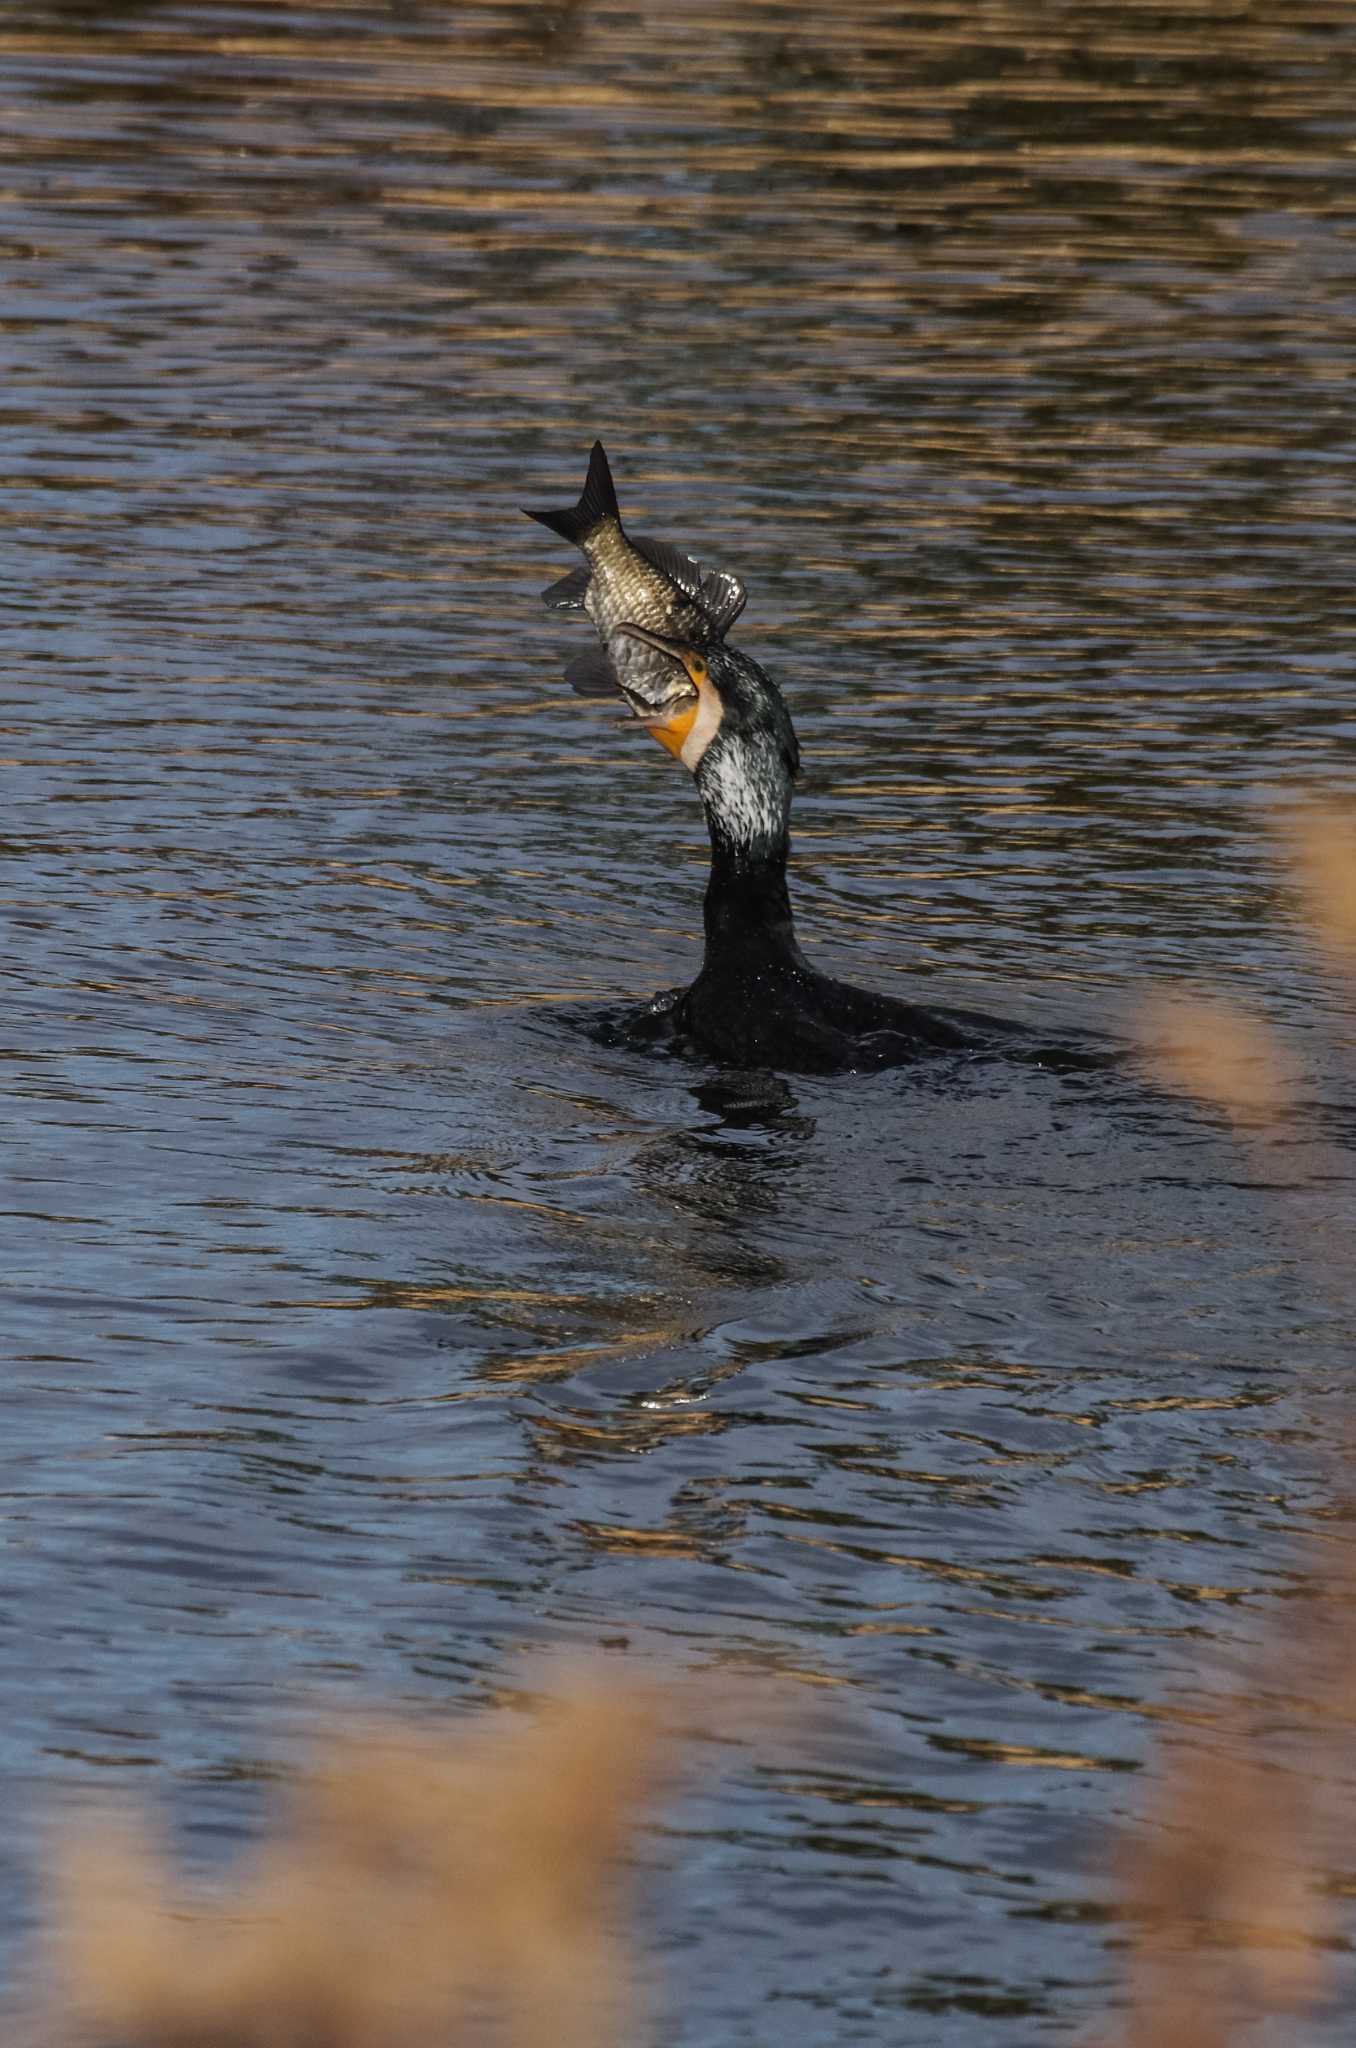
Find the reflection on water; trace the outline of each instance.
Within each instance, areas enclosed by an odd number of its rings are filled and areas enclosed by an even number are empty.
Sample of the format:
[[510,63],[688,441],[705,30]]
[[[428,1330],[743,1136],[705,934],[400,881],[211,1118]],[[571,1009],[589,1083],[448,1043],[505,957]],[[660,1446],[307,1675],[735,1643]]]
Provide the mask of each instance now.
[[564,699],[539,550],[521,516],[604,433],[636,524],[700,546],[750,582],[739,638],[785,682],[805,748],[794,883],[807,946],[851,979],[1020,1016],[1052,1038],[1116,1030],[1141,984],[1166,973],[1260,986],[1320,1101],[1335,1097],[1310,1025],[1329,1008],[1257,842],[1259,793],[1335,773],[1352,745],[1348,371],[1355,29],[1343,0],[1191,6],[647,6],[33,4],[0,22],[5,482],[4,878],[8,1306],[4,1774],[26,1817],[6,1846],[5,1932],[31,1916],[36,1817],[67,1786],[157,1785],[201,1862],[252,1830],[291,1715],[313,1689],[461,1703],[500,1695],[541,1640],[788,1673],[843,1705],[824,1769],[756,1768],[683,1801],[660,1939],[680,1964],[672,2037],[978,2043],[1069,2038],[1108,1983],[1102,1831],[1134,1808],[1153,1722],[1304,1585],[1292,1542],[1328,1505],[1313,1455],[1350,1327],[1315,1301],[1295,1246],[1334,1242],[1348,1189],[1236,1156],[1217,1122],[1117,1075],[996,1062],[836,1082],[734,1076],[597,1042],[598,1011],[688,976],[698,951],[705,838],[685,780],[604,708]]

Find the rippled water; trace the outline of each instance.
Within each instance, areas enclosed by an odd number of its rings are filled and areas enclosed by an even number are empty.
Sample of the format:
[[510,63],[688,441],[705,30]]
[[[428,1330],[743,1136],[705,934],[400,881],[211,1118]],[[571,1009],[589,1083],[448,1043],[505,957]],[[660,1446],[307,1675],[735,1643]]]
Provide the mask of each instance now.
[[673,1963],[665,2039],[969,2044],[1069,2039],[1110,1995],[1105,1830],[1136,1812],[1156,1716],[1253,1643],[1302,1578],[1294,1542],[1327,1507],[1328,1394],[1350,1360],[1351,1317],[1316,1291],[1302,1246],[1350,1230],[1350,1181],[1240,1154],[1212,1120],[1133,1083],[993,1065],[761,1087],[591,1037],[597,1007],[694,971],[706,845],[690,786],[657,749],[557,683],[578,632],[537,603],[569,557],[516,508],[570,500],[601,432],[635,521],[737,567],[753,593],[736,637],[784,680],[805,748],[795,885],[806,945],[852,979],[1075,1029],[1121,1030],[1147,982],[1185,973],[1260,1002],[1334,1106],[1330,1002],[1274,883],[1259,825],[1267,791],[1345,772],[1352,754],[1350,335],[1356,308],[1356,25],[1344,0],[1194,5],[532,5],[9,5],[0,24],[3,415],[6,1395],[3,1930],[30,1920],[36,1826],[71,1784],[160,1792],[199,1859],[252,1832],[300,1697],[477,1701],[541,1644],[605,1645],[620,1664],[779,1669],[836,1696],[840,1737],[805,1767],[748,1758],[670,1813],[658,1941]]

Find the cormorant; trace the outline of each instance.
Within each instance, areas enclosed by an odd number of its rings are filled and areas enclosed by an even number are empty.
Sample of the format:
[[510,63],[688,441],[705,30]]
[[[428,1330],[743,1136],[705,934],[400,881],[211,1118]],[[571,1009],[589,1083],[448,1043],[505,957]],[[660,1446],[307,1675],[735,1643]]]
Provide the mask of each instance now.
[[711,866],[704,907],[705,955],[702,970],[689,988],[650,1007],[658,1028],[729,1064],[818,1072],[868,1071],[900,1064],[930,1052],[978,1050],[1020,1029],[970,1011],[939,1011],[854,987],[818,971],[806,959],[796,939],[787,883],[790,808],[800,752],[789,712],[777,686],[755,660],[715,638],[703,647],[624,622],[615,630],[665,654],[674,665],[674,691],[661,711],[628,697],[637,716],[694,777],[711,836]]
[[967,1011],[935,1010],[853,987],[813,968],[796,941],[786,879],[790,805],[800,752],[783,696],[762,668],[724,639],[744,605],[744,583],[729,571],[709,568],[676,548],[625,533],[605,449],[595,441],[584,489],[576,506],[527,514],[582,549],[586,561],[543,593],[549,608],[586,613],[597,630],[597,643],[571,661],[565,677],[581,695],[622,696],[633,712],[692,773],[707,817],[713,854],[705,904],[705,960],[691,988],[658,998],[625,1021],[626,1036],[688,1042],[715,1059],[737,1065],[825,1072],[863,1071],[897,1065],[929,1052],[977,1050],[1005,1041],[1015,1049],[1027,1035],[1017,1026]]

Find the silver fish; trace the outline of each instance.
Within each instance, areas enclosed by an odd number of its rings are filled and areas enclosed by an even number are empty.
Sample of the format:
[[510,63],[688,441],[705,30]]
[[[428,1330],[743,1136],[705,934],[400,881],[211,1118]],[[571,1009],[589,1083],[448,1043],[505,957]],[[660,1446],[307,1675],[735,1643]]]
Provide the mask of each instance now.
[[608,460],[601,442],[594,442],[585,487],[576,506],[561,510],[525,510],[526,515],[582,548],[587,563],[545,590],[543,600],[551,609],[582,610],[594,622],[601,644],[571,660],[564,678],[580,695],[614,696],[619,691],[641,716],[653,715],[693,692],[674,662],[648,644],[617,631],[628,623],[702,647],[722,639],[745,605],[744,583],[728,572],[711,569],[665,543],[624,533]]

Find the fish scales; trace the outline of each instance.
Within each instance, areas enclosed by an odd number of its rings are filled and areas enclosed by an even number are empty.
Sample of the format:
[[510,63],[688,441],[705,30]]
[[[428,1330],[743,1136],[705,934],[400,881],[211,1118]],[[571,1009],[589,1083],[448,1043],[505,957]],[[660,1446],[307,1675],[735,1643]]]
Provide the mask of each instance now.
[[630,622],[667,635],[704,640],[711,636],[711,622],[705,610],[678,588],[630,545],[618,521],[608,519],[600,523],[582,544],[592,572],[584,606],[599,631],[621,687],[656,709],[674,693],[674,664],[663,655],[634,640],[615,637],[617,627]]
[[671,660],[617,630],[628,623],[702,646],[721,638],[744,604],[744,587],[738,578],[722,570],[707,570],[693,558],[665,544],[624,532],[606,452],[595,442],[584,489],[576,506],[559,510],[528,510],[528,516],[573,542],[582,550],[588,566],[554,584],[543,596],[551,608],[582,610],[594,623],[601,647],[572,661],[566,673],[572,687],[586,695],[610,695],[619,691],[642,717],[695,694]]

